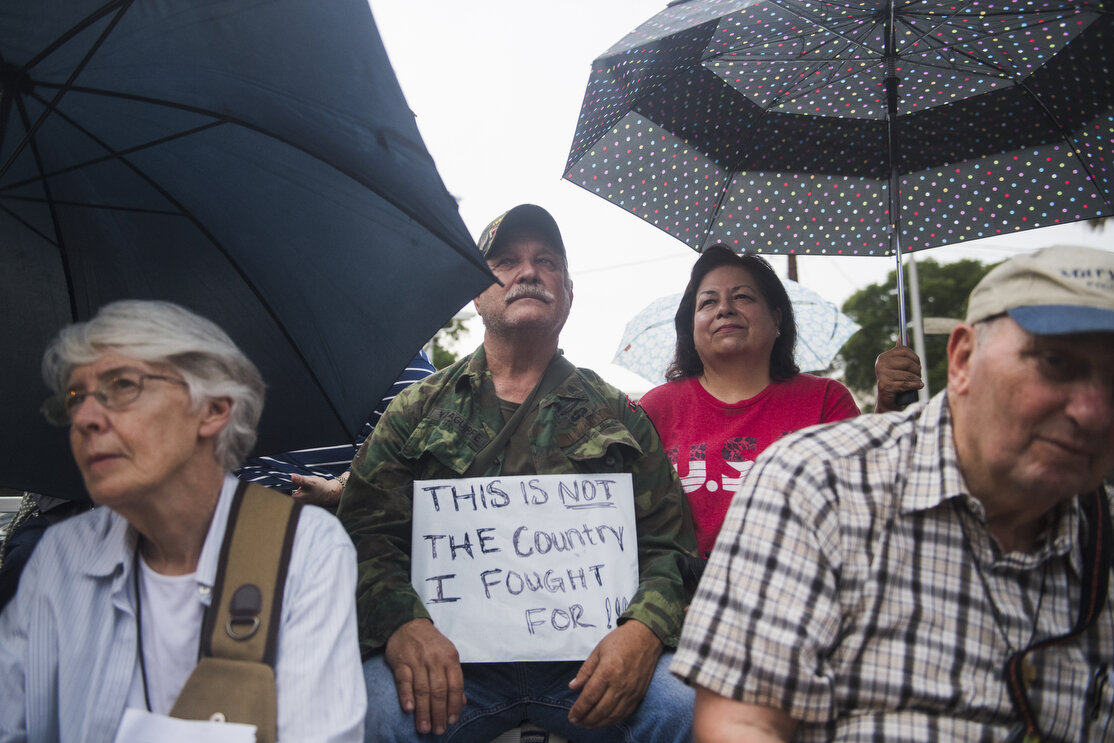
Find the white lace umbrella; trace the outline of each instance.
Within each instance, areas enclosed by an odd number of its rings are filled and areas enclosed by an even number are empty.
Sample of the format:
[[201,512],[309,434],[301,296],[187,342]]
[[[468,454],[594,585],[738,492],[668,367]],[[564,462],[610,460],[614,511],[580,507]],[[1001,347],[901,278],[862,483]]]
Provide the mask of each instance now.
[[[796,362],[802,371],[814,371],[827,369],[842,346],[861,327],[840,311],[837,306],[792,280],[782,280],[793,306],[798,338],[795,353]],[[673,294],[656,299],[637,314],[628,323],[613,362],[638,374],[656,385],[665,382],[664,374],[674,355],[676,340],[674,319],[682,294]]]

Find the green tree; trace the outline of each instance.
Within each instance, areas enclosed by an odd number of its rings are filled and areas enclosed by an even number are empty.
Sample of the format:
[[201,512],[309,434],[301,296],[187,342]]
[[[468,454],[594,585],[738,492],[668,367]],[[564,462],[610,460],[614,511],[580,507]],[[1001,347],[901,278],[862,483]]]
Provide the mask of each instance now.
[[[862,327],[843,347],[838,358],[844,363],[844,382],[861,396],[872,396],[876,385],[874,363],[879,354],[897,344],[899,338],[896,277],[896,270],[891,272],[885,282],[870,285],[852,295],[843,305],[842,310]],[[967,299],[974,285],[993,267],[975,260],[965,260],[944,264],[924,258],[916,260],[923,317],[964,318],[966,311]],[[925,354],[928,358],[922,360],[922,372],[927,374],[930,389],[934,394],[945,387],[947,378],[946,335],[925,335]],[[913,315],[907,307],[907,319]],[[906,266],[906,287],[908,287],[908,274]],[[907,305],[910,299],[908,290],[906,296]]]
[[462,334],[467,331],[466,318],[458,315],[451,318],[433,338],[431,344],[432,349],[431,360],[434,367],[439,370],[451,365],[459,358],[459,354],[452,348],[459,341]]

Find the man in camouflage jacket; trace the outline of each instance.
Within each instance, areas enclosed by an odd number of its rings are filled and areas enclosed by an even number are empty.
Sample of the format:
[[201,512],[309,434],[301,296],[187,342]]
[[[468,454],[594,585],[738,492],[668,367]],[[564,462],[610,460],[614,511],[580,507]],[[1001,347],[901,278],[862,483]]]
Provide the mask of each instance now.
[[[620,392],[589,370],[577,369],[538,401],[506,448],[480,476],[628,472],[632,475],[638,532],[639,586],[618,627],[606,635],[584,663],[472,664],[462,669],[454,645],[436,629],[410,582],[412,482],[465,476],[478,452],[498,433],[510,411],[528,396],[557,352],[557,338],[571,307],[572,287],[560,234],[551,216],[538,206],[520,205],[492,222],[481,237],[480,248],[502,285],[493,285],[475,300],[485,326],[484,343],[472,355],[401,392],[356,457],[338,514],[356,544],[359,559],[358,618],[369,697],[367,740],[488,740],[524,719],[578,740],[689,741],[693,695],[665,670],[679,636],[688,599],[679,565],[696,551],[691,518],[676,475],[647,416]],[[391,690],[400,704],[387,702]]]

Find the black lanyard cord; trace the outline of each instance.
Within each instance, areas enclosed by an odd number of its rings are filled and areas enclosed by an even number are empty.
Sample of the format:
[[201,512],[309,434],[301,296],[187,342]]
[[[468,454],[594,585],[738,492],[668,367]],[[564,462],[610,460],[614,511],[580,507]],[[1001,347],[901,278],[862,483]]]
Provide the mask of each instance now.
[[142,615],[139,574],[140,568],[140,551],[137,543],[133,563],[133,583],[135,596],[136,633],[137,653],[143,687],[144,698],[147,711],[151,711],[142,639]]
[[1027,695],[1023,671],[1026,654],[1070,639],[1086,630],[1096,619],[1105,605],[1111,568],[1112,544],[1110,509],[1101,486],[1097,491],[1078,497],[1084,517],[1080,526],[1081,542],[1083,546],[1083,572],[1081,584],[1080,611],[1075,624],[1069,632],[1034,643],[1010,656],[1005,664],[1005,679],[1012,702],[1026,728],[1026,741],[1041,741],[1042,736],[1037,724],[1036,715]]

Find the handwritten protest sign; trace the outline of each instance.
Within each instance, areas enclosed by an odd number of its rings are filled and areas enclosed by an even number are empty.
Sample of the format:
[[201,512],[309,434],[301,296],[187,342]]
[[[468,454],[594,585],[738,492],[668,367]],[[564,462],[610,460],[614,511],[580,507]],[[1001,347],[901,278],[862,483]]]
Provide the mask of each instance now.
[[462,662],[583,660],[606,633],[610,631],[635,592],[638,580],[637,541],[631,475],[613,474],[522,476],[415,481],[413,502],[412,583],[438,628],[455,644]]

